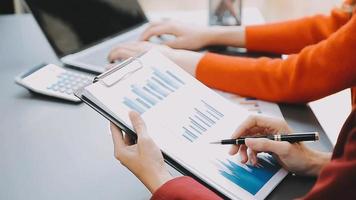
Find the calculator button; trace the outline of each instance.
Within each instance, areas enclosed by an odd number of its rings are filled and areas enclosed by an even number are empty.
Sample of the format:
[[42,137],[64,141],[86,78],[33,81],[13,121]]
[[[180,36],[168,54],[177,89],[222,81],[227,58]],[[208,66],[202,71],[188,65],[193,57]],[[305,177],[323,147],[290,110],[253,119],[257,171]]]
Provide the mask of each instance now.
[[71,89],[76,90],[80,87],[76,85],[76,86],[71,87],[73,88]]
[[70,94],[74,93],[73,92],[73,90],[71,89],[67,89],[65,92],[65,93]]
[[72,85],[75,86],[79,85],[79,82],[75,81],[74,82],[73,80]]
[[60,75],[59,74],[58,78],[63,79],[69,78],[68,77],[68,75],[64,73]]

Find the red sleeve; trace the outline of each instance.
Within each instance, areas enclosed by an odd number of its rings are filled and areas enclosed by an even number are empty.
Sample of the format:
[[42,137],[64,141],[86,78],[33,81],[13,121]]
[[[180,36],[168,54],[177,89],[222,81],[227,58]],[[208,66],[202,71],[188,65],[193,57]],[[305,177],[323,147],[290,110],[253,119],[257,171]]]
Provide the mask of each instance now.
[[229,92],[270,101],[296,103],[307,102],[318,99],[350,87],[356,86],[356,39],[355,35],[356,31],[356,13],[350,21],[327,39],[317,44],[306,47],[298,54],[291,55],[285,60],[280,59],[260,58],[256,59],[221,55],[208,53],[200,60],[196,70],[196,77],[207,86]]
[[334,151],[332,159],[330,163],[324,167],[316,183],[312,189],[303,199],[307,200],[320,199],[328,200],[329,199],[356,199],[356,154],[356,109],[350,116],[344,126],[340,134],[336,145]]
[[271,52],[283,54],[289,54],[296,53],[308,45],[315,44],[327,38],[347,22],[350,18],[350,14],[345,12],[340,9],[334,9],[329,16],[320,15],[282,22],[262,25],[248,26],[246,28],[246,48],[253,51],[258,51]]
[[185,176],[181,177],[179,177],[169,181],[163,185],[155,192],[151,198],[151,200],[194,200],[198,199],[211,200],[220,200],[221,198],[211,191],[193,179],[189,177]]

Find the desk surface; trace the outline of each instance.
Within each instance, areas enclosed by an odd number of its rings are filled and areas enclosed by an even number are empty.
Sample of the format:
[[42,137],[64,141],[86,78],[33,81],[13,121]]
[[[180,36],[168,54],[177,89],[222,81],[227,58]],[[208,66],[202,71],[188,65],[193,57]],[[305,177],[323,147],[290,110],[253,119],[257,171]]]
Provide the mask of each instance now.
[[[125,168],[114,159],[112,143],[107,121],[84,104],[73,104],[29,93],[28,91],[14,84],[14,77],[26,69],[39,63],[46,62],[58,63],[56,57],[31,16],[25,15],[21,16],[0,16],[0,85],[1,89],[0,108],[1,112],[0,123],[0,199],[26,199],[30,200],[53,199],[148,199],[150,194],[141,183]],[[292,128],[298,131],[306,131],[315,130],[321,132],[321,141],[317,143],[308,143],[314,148],[328,152],[332,146],[310,109],[305,106],[280,105],[284,116]],[[289,175],[271,194],[267,199],[289,199],[300,196],[306,193],[314,183],[315,179]]]

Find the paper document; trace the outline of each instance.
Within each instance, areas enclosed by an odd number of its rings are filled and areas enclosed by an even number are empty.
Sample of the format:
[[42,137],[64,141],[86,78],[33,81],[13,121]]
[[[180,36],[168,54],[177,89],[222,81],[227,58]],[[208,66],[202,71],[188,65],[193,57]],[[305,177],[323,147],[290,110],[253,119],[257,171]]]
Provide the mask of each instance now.
[[198,81],[160,53],[152,50],[148,52],[112,74],[85,88],[85,96],[130,128],[132,127],[127,114],[133,110],[139,112],[147,125],[147,131],[162,151],[206,183],[215,188],[228,197],[234,199],[264,199],[287,174],[272,156],[264,153],[259,155],[259,166],[242,165],[238,155],[228,156],[229,145],[213,145],[208,143],[218,140],[229,138],[241,122],[245,120],[249,114],[245,108],[231,102]]
[[254,115],[261,115],[283,119],[283,116],[278,104],[270,102],[260,100],[253,98],[245,97],[241,97],[241,96],[229,93],[218,90],[213,90],[219,94],[223,97],[243,108],[249,112],[249,114]]

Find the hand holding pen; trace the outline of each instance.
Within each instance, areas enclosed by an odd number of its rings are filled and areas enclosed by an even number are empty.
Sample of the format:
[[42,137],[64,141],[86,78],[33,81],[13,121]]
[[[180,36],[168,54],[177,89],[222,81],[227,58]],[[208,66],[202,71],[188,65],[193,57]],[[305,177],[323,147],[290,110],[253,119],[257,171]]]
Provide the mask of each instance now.
[[[232,145],[230,151],[230,155],[239,154],[241,158],[241,162],[245,163],[248,161],[255,166],[258,162],[257,153],[262,152],[268,152],[272,153],[283,167],[290,171],[305,175],[317,175],[326,160],[330,159],[330,154],[318,152],[307,147],[303,143],[295,142],[281,141],[287,139],[286,135],[290,135],[292,131],[284,120],[260,116],[252,116],[242,123],[232,136],[234,140],[226,141],[230,143],[238,141],[236,145]],[[316,140],[318,135],[314,133],[311,133],[306,137],[311,138],[312,134]],[[263,135],[258,137],[251,137],[249,136]],[[247,148],[250,150],[248,154]],[[235,138],[241,138],[238,140]],[[283,133],[284,135],[279,135]]]
[[315,141],[319,140],[319,136],[318,132],[307,132],[303,133],[283,134],[273,134],[267,135],[269,134],[264,135],[248,136],[242,136],[238,138],[234,139],[224,139],[219,141],[213,142],[210,143],[213,144],[217,144],[228,145],[228,144],[232,145],[237,144],[235,145],[245,144],[245,140],[248,138],[254,139],[259,138],[264,138],[275,141],[285,141],[291,143],[301,142],[306,141]]

